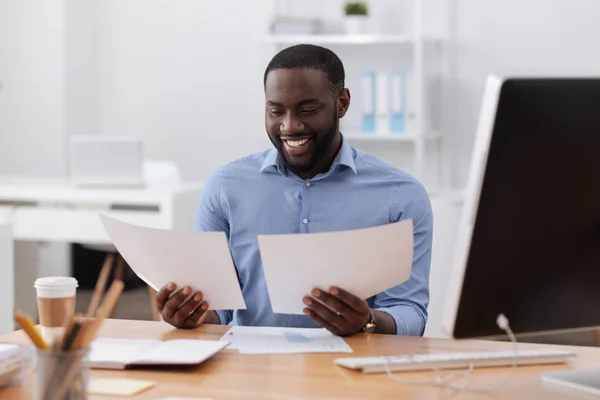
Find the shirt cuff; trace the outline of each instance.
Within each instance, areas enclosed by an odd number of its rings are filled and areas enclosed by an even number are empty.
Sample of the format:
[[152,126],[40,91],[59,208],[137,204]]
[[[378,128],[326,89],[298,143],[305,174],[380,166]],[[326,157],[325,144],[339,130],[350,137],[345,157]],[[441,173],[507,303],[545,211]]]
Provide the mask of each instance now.
[[232,318],[232,311],[228,310],[216,310],[216,313],[218,318],[221,325],[227,325],[231,322]]
[[406,336],[422,336],[425,329],[425,320],[421,313],[413,307],[406,305],[396,305],[398,306],[375,308],[376,310],[388,313],[394,319],[396,326],[396,334]]

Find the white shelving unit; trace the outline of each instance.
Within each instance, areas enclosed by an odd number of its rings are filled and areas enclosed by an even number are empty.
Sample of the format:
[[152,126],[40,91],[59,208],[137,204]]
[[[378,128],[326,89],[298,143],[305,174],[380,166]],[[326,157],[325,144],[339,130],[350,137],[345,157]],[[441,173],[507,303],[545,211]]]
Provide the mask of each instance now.
[[271,35],[263,37],[263,42],[282,45],[301,43],[308,43],[324,45],[361,45],[384,44],[400,44],[411,45],[415,42],[410,37],[402,35],[397,35],[345,34],[323,34],[321,35]]
[[[274,45],[276,52],[291,45],[303,43],[342,48],[351,48],[354,55],[373,47],[385,46],[386,51],[398,51],[404,54],[410,54],[411,76],[413,80],[412,98],[406,100],[412,103],[413,116],[409,116],[411,125],[409,131],[402,133],[365,133],[353,128],[341,128],[345,138],[354,145],[367,145],[371,148],[378,146],[388,149],[393,146],[411,146],[414,160],[413,173],[417,178],[422,179],[428,144],[440,142],[442,136],[432,122],[426,87],[426,75],[425,45],[440,43],[434,39],[426,38],[423,31],[423,0],[405,0],[412,2],[412,31],[405,34],[347,34],[343,33],[304,35],[266,35],[260,39],[263,44]],[[441,152],[438,146],[437,156],[438,174],[434,185],[438,185],[441,178]],[[349,61],[344,59],[345,64]]]

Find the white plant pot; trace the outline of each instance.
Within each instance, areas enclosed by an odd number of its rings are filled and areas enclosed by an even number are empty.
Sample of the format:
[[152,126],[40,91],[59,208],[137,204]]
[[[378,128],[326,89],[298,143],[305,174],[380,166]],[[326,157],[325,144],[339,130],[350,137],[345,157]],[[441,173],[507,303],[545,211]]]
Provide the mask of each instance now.
[[345,30],[347,34],[362,34],[366,33],[367,17],[358,15],[350,15],[345,17]]

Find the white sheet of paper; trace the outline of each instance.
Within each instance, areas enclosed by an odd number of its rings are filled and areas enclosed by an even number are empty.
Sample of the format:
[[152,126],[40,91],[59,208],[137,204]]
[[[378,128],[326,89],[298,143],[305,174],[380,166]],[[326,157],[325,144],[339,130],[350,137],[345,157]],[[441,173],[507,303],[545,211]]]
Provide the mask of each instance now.
[[413,227],[411,218],[394,223],[361,229],[334,232],[268,235],[259,235],[258,240],[263,268],[273,312],[288,314],[303,314],[303,297],[316,287],[326,290],[333,285],[341,288],[361,298],[365,299],[405,282],[410,278],[413,256]]
[[335,335],[324,329],[300,328],[273,327],[232,326],[220,340],[231,342],[227,349],[236,350],[244,354],[283,354],[288,353],[292,354],[299,353],[349,353],[353,352],[352,348],[340,337]]
[[189,286],[194,290],[201,290],[211,309],[245,309],[246,307],[239,284],[226,237],[225,232],[182,232],[143,227],[123,222],[101,214],[100,217],[106,231],[114,245],[138,277],[157,291],[171,281],[180,287]]

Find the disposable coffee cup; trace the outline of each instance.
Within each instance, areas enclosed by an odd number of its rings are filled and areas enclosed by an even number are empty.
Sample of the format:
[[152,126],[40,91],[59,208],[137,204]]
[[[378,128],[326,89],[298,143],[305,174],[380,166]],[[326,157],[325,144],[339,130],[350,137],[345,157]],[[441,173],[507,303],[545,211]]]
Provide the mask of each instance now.
[[65,324],[73,318],[75,312],[77,280],[71,277],[43,277],[36,280],[34,284],[36,291],[38,314],[42,336],[47,343],[52,343],[57,337],[61,337],[64,331]]

